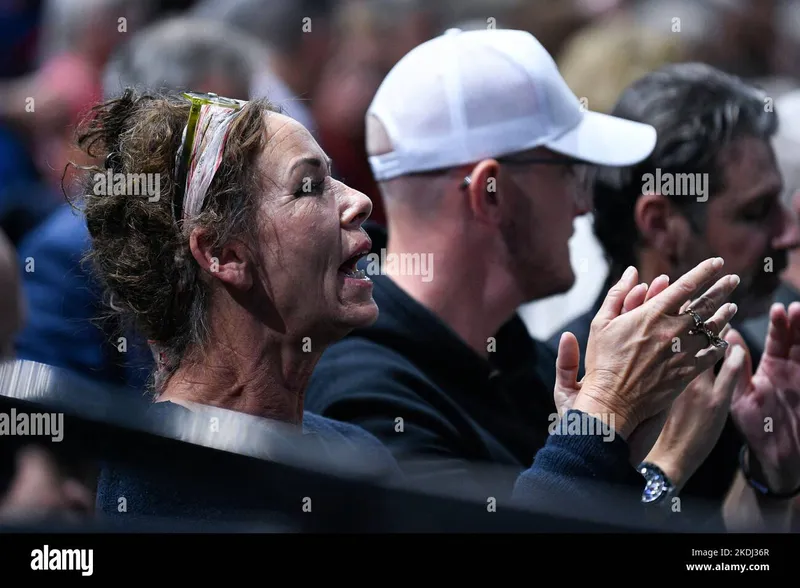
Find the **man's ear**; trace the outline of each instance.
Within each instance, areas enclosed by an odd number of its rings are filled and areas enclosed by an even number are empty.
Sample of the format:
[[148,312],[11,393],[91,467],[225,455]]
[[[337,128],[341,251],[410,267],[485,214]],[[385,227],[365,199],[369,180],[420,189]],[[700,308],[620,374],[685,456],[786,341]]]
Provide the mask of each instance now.
[[243,291],[249,290],[253,284],[253,277],[252,273],[254,266],[250,250],[241,240],[233,239],[215,250],[212,250],[211,241],[206,232],[201,229],[194,229],[190,236],[190,249],[194,258],[202,269],[213,277],[222,281],[227,285]]
[[665,257],[673,258],[677,255],[682,244],[686,243],[688,239],[686,219],[675,208],[669,198],[659,194],[644,194],[637,200],[634,210],[634,217],[637,229],[643,240],[646,247],[659,252]]
[[471,181],[467,189],[469,206],[475,218],[482,222],[493,224],[500,224],[502,217],[500,208],[499,187],[498,183],[499,163],[493,159],[488,159],[480,162],[472,168]]

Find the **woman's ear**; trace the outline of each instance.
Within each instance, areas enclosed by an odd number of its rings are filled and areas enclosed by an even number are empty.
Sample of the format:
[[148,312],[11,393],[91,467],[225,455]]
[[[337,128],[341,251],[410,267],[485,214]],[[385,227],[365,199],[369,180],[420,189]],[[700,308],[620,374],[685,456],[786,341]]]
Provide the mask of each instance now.
[[202,269],[214,278],[218,279],[230,286],[243,291],[249,290],[253,286],[254,278],[252,274],[254,267],[250,250],[241,240],[233,239],[223,245],[212,250],[211,240],[206,232],[201,229],[194,229],[190,236],[190,249],[195,260]]

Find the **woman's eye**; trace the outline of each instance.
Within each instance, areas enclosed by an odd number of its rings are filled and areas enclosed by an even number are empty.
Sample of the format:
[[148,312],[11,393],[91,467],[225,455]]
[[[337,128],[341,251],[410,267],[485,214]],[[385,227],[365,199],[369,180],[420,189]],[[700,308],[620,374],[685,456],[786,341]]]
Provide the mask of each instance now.
[[295,196],[300,197],[310,195],[320,195],[324,192],[325,179],[314,182],[312,178],[304,178],[299,189],[295,192]]

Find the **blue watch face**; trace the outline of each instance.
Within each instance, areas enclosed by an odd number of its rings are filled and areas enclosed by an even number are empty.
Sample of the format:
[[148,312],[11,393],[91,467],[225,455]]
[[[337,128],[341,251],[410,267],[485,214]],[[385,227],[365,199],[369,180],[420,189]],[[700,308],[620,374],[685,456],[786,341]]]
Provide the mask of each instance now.
[[655,476],[647,480],[642,497],[642,501],[648,503],[655,502],[665,496],[668,490],[668,487],[664,479],[659,476]]

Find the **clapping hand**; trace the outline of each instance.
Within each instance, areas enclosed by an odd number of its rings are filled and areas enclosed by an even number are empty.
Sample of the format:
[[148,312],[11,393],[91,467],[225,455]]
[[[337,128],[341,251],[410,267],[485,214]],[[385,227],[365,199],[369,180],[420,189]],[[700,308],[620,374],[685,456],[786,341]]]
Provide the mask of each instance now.
[[800,488],[800,303],[794,302],[787,309],[781,304],[774,304],[770,311],[770,321],[763,354],[756,373],[751,377],[750,359],[748,354],[744,385],[739,388],[732,401],[732,416],[749,445],[751,470],[774,493],[790,493]]

